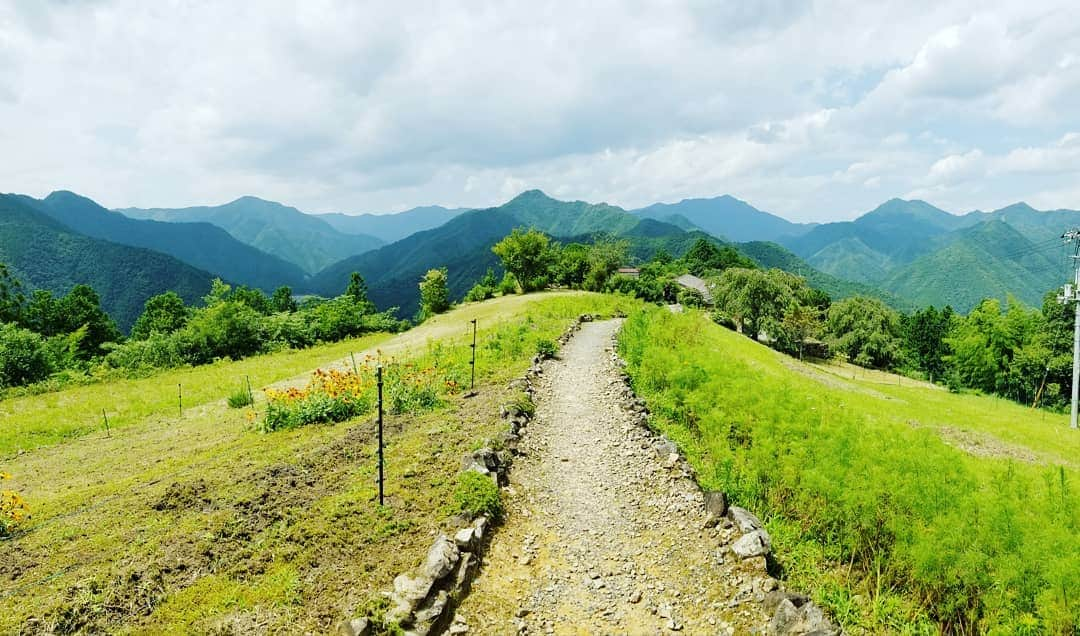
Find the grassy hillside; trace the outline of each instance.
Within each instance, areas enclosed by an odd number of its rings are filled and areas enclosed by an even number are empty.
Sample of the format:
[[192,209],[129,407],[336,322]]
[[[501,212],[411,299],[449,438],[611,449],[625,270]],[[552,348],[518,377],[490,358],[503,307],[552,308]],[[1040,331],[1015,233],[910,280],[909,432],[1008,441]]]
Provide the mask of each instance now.
[[8,264],[15,276],[31,289],[46,289],[58,294],[66,293],[76,284],[84,283],[92,286],[100,296],[103,308],[124,330],[128,329],[142,311],[144,303],[148,297],[170,290],[175,291],[189,303],[194,303],[209,291],[212,275],[165,254],[95,239],[75,232],[27,204],[21,197],[14,195],[0,195],[0,262]]
[[659,309],[631,316],[619,342],[636,390],[650,403],[653,424],[681,444],[707,487],[726,491],[733,501],[761,513],[773,538],[779,571],[830,611],[850,633],[1076,633],[1080,613],[1080,499],[1075,486],[1080,478],[1080,435],[1068,429],[1067,417],[1033,410],[1001,399],[949,393],[937,387],[882,373],[853,372],[847,367],[806,365],[713,324],[699,314],[674,315]]
[[288,285],[295,288],[303,285],[305,274],[298,266],[266,253],[239,241],[222,229],[209,223],[169,223],[157,221],[132,219],[109,211],[89,199],[70,192],[53,192],[42,202],[25,198],[40,210],[78,233],[124,245],[146,248],[173,256],[182,261],[231,281],[272,292],[279,285]]
[[[136,381],[86,387],[25,399],[0,414],[0,469],[14,475],[5,485],[22,493],[32,507],[33,523],[0,551],[0,633],[328,633],[363,606],[376,602],[397,573],[415,565],[450,514],[461,456],[500,431],[499,407],[514,397],[505,384],[526,368],[540,338],[554,339],[578,313],[632,309],[626,300],[583,293],[555,293],[511,297],[465,306],[396,337],[377,335],[356,341],[178,372]],[[290,381],[302,368],[349,366],[348,351],[355,351],[360,361],[379,352],[401,363],[433,364],[437,355],[440,373],[466,370],[469,319],[479,319],[478,398],[444,395],[437,410],[387,416],[387,506],[376,505],[374,430],[369,415],[338,425],[311,426],[265,434],[252,431],[248,409],[227,409],[223,400],[250,374],[257,396],[255,420],[263,416],[260,387],[307,381],[307,374]],[[111,438],[94,426],[98,408],[106,408],[114,425]],[[181,417],[174,403],[177,381],[184,382],[187,408]],[[79,426],[64,429],[69,419]]]
[[1033,306],[1039,306],[1045,293],[1068,279],[1064,261],[1041,251],[1008,224],[995,219],[958,232],[951,243],[893,272],[880,283],[883,288],[922,305],[950,305],[958,311],[967,312],[984,298],[1003,298],[1011,294]]
[[175,209],[146,209],[130,208],[117,211],[129,217],[170,222],[208,222],[222,228],[238,240],[296,265],[309,273],[314,273],[339,260],[377,248],[384,242],[370,235],[342,233],[317,216],[305,214],[298,210],[278,203],[248,196],[220,206],[205,206]]

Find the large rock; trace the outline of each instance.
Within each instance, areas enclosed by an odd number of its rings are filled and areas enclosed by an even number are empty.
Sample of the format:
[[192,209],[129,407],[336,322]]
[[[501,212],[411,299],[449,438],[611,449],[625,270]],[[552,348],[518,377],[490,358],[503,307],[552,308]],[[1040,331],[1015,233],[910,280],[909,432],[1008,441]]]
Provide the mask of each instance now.
[[421,601],[427,597],[434,584],[434,578],[426,576],[419,576],[413,577],[406,574],[401,574],[394,579],[394,598],[412,602],[414,608]]
[[414,625],[412,631],[420,636],[439,631],[435,628],[441,624],[446,616],[446,612],[449,602],[449,598],[446,591],[440,591],[431,600],[428,604],[415,612]]
[[372,636],[372,628],[369,618],[356,618],[340,624],[338,631],[339,636]]
[[451,590],[451,596],[456,602],[460,602],[469,591],[472,582],[476,575],[479,568],[479,559],[470,552],[462,552],[460,560],[454,577],[454,581]]
[[748,533],[764,528],[762,522],[752,513],[745,509],[738,506],[731,506],[728,510],[728,516],[743,534]]
[[760,556],[764,556],[770,553],[771,549],[771,540],[767,532],[763,529],[759,529],[745,534],[733,543],[731,547],[733,552],[741,559],[746,559]]
[[704,491],[703,495],[705,511],[717,518],[723,517],[727,513],[728,503],[725,492],[720,491]]
[[820,636],[834,636],[840,633],[824,614],[822,610],[812,602],[796,595],[790,595],[779,601],[765,632],[767,636],[807,635]]
[[444,534],[440,534],[430,548],[424,563],[421,568],[421,573],[425,576],[436,581],[450,573],[460,558],[460,554],[455,542]]

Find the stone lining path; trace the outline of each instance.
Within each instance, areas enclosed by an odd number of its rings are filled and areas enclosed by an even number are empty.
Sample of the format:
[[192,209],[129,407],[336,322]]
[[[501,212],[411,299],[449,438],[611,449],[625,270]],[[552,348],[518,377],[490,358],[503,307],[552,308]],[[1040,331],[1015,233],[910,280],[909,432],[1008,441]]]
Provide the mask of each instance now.
[[560,353],[560,359],[547,363],[536,394],[537,414],[526,430],[511,475],[507,523],[496,533],[480,575],[458,612],[449,633],[492,634],[671,634],[744,634],[768,624],[759,602],[776,583],[761,570],[761,559],[740,562],[730,553],[729,543],[740,535],[726,519],[709,528],[700,492],[679,463],[657,448],[657,438],[636,424],[637,415],[625,407],[625,387],[612,360],[612,343],[620,321],[585,323]]

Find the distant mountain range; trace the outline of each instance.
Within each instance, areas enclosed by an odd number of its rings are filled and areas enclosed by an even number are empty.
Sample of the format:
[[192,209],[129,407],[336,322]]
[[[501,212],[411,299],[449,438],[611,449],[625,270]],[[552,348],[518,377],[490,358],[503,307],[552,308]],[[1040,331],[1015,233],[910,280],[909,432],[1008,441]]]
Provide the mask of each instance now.
[[323,220],[340,232],[348,234],[373,236],[386,243],[392,243],[417,232],[435,228],[449,221],[456,216],[469,210],[461,208],[450,209],[439,206],[423,206],[392,214],[366,214],[352,215],[337,213],[317,214],[316,217]]
[[794,224],[727,195],[711,199],[692,199],[673,204],[659,204],[633,211],[637,215],[663,219],[683,218],[716,236],[775,242],[787,248],[819,272],[841,279],[872,286],[897,299],[900,304],[950,306],[966,312],[984,297],[1005,298],[1009,293],[1032,305],[1041,304],[1044,293],[1069,279],[1058,239],[1064,230],[1080,226],[1080,212],[1073,210],[1038,211],[1021,202],[992,212],[975,211],[962,215],[951,214],[923,201],[893,199],[852,221],[817,224]]
[[32,289],[47,289],[58,295],[66,293],[76,284],[89,284],[98,292],[104,308],[126,331],[142,311],[145,299],[172,289],[190,303],[196,302],[209,291],[213,275],[160,252],[108,242],[77,232],[43,212],[39,201],[17,195],[0,195],[0,261],[8,265],[13,275],[23,283],[27,296]]
[[105,307],[125,328],[131,324],[148,295],[175,288],[190,302],[204,294],[212,276],[270,291],[280,285],[290,285],[296,293],[341,294],[352,271],[359,271],[367,281],[372,299],[381,307],[397,306],[404,317],[416,312],[418,279],[430,268],[448,267],[451,293],[458,298],[490,267],[499,268],[491,246],[516,227],[535,227],[563,242],[595,240],[600,234],[627,239],[634,257],[644,261],[661,248],[678,257],[700,237],[735,247],[763,266],[795,271],[836,298],[857,294],[874,294],[903,309],[930,304],[966,311],[983,298],[1011,294],[1032,305],[1068,277],[1058,238],[1064,229],[1080,225],[1080,212],[1070,210],[1038,211],[1022,203],[993,211],[953,215],[922,201],[890,200],[851,222],[796,224],[730,196],[656,204],[631,211],[604,203],[557,200],[532,189],[495,208],[466,210],[429,206],[391,215],[308,214],[278,203],[246,196],[224,205],[207,207],[106,210],[86,197],[60,190],[41,200],[19,195],[2,195],[0,210],[0,257],[28,286],[63,293],[78,281],[91,284],[101,293]]
[[67,191],[53,192],[41,202],[27,197],[23,200],[74,231],[88,236],[130,246],[147,248],[170,255],[195,267],[215,274],[234,283],[247,285],[270,292],[279,285],[303,286],[306,275],[299,266],[269,254],[236,239],[222,228],[207,222],[182,222],[172,223],[149,220],[139,220],[111,212],[89,199]]
[[[722,245],[727,243],[700,230],[685,230],[677,225],[630,213],[616,206],[578,201],[568,202],[556,200],[537,190],[529,190],[499,207],[475,210],[458,215],[443,226],[415,234],[382,248],[341,261],[313,277],[309,284],[316,293],[329,296],[342,293],[351,272],[358,271],[368,283],[372,300],[382,307],[397,306],[406,317],[415,313],[418,300],[417,285],[420,278],[429,268],[448,267],[451,294],[459,299],[488,267],[498,268],[498,261],[490,248],[515,227],[534,227],[564,242],[594,240],[598,234],[629,240],[633,254],[644,261],[661,248],[679,257],[698,239],[706,238]],[[765,267],[782,267],[807,274],[813,283],[836,296],[864,293],[880,295],[873,287],[848,282],[817,272],[795,255],[775,243],[732,244]]]
[[342,232],[317,216],[303,213],[295,208],[249,196],[245,196],[224,205],[173,209],[159,208],[151,209],[129,208],[116,210],[124,215],[133,218],[172,222],[207,222],[222,228],[239,241],[297,265],[310,275],[337,261],[381,246],[385,242],[374,236]]

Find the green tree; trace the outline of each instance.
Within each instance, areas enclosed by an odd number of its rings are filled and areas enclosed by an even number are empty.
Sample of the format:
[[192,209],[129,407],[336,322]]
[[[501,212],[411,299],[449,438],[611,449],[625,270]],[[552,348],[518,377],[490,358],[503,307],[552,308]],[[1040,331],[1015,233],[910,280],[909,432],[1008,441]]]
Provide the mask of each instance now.
[[916,368],[926,374],[931,381],[943,378],[946,364],[945,359],[949,352],[946,340],[952,327],[953,315],[952,307],[946,306],[941,312],[931,306],[914,312],[911,316],[903,319],[904,341],[908,355]]
[[61,314],[59,301],[49,290],[34,290],[24,312],[24,323],[31,330],[44,336],[52,336],[64,333],[66,322]]
[[946,341],[952,352],[946,357],[953,383],[1025,401],[1034,395],[1051,355],[1047,342],[1044,318],[1040,312],[1028,309],[1014,298],[1008,297],[1006,311],[1002,313],[1000,300],[986,299],[962,319],[958,320]]
[[58,301],[58,311],[63,320],[62,333],[71,333],[82,327],[86,327],[86,333],[79,345],[80,358],[86,359],[103,353],[101,346],[105,343],[121,341],[122,336],[114,321],[102,310],[98,294],[89,285],[76,285],[71,291]]
[[430,269],[419,283],[421,311],[421,317],[426,318],[443,312],[450,308],[448,285],[448,277],[446,268]]
[[827,329],[831,336],[834,349],[846,355],[849,361],[864,367],[889,368],[897,362],[901,352],[900,315],[876,298],[856,296],[833,303],[828,312]]
[[776,325],[782,320],[784,312],[796,298],[785,273],[778,270],[765,271],[738,267],[733,267],[723,271],[719,277],[710,280],[708,284],[718,311],[733,319],[739,331],[756,340],[766,325]]
[[535,291],[546,287],[550,270],[553,264],[553,254],[549,237],[538,230],[532,229],[525,231],[516,228],[491,249],[500,259],[505,270],[513,275],[523,292]]
[[5,264],[0,263],[0,322],[21,322],[23,318],[23,311],[25,303],[25,297],[22,292],[21,282],[16,279]]
[[788,353],[795,354],[802,360],[806,341],[819,336],[823,327],[822,312],[817,306],[795,302],[788,307],[779,323],[770,335],[774,338],[777,348]]
[[271,307],[274,312],[279,312],[292,313],[297,311],[298,307],[292,293],[292,289],[288,286],[279,286],[273,293],[270,300]]
[[617,240],[609,238],[600,238],[588,248],[588,269],[582,286],[586,289],[592,291],[599,291],[603,289],[606,282],[628,258],[629,250],[629,242],[624,240]]
[[214,278],[211,283],[211,288],[208,294],[203,297],[204,304],[208,307],[224,302],[230,299],[232,290],[231,286],[223,281],[219,278]]
[[180,296],[173,291],[169,291],[149,298],[144,305],[144,310],[132,327],[131,338],[138,340],[144,340],[153,333],[169,334],[178,330],[186,324],[189,312]]
[[49,376],[51,369],[48,357],[45,350],[44,343],[40,335],[11,323],[0,324],[0,387],[19,386],[43,380]]
[[484,276],[469,290],[464,299],[467,302],[476,302],[485,300],[494,297],[498,285],[498,281],[493,270],[489,267]]
[[248,306],[260,314],[267,315],[273,312],[272,304],[270,300],[262,290],[245,286],[240,286],[234,290],[230,296],[230,299]]
[[359,273],[354,271],[350,275],[350,279],[344,294],[349,297],[358,305],[366,305],[369,303],[368,294],[368,289],[365,281]]
[[590,267],[588,246],[580,243],[570,243],[558,250],[558,255],[553,274],[554,280],[561,285],[571,288],[577,288],[581,286],[585,279]]
[[730,246],[719,247],[711,241],[701,238],[696,241],[682,258],[684,264],[690,273],[700,277],[712,276],[731,268],[752,269],[756,267],[755,263]]

